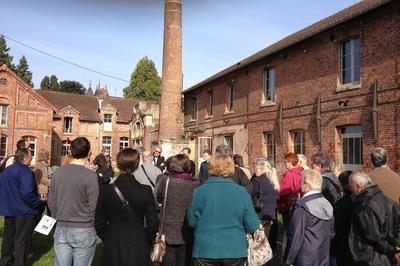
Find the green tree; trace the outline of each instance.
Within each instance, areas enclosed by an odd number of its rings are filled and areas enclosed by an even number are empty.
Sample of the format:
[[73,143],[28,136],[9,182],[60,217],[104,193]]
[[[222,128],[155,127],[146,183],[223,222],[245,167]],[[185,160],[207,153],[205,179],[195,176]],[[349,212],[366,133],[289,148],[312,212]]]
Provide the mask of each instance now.
[[86,94],[86,88],[80,83],[76,81],[65,80],[60,82],[60,89],[58,89],[62,92],[72,93],[79,94]]
[[40,84],[40,88],[43,90],[50,90],[50,78],[46,75],[42,80]]
[[49,89],[53,91],[59,91],[59,86],[58,79],[56,75],[51,75],[50,78],[50,82]]
[[130,82],[128,86],[122,90],[125,98],[134,98],[146,100],[156,100],[161,94],[161,79],[158,75],[154,62],[146,57],[140,59],[136,66],[136,67],[131,76]]
[[9,53],[10,48],[7,47],[7,44],[5,39],[3,35],[1,35],[0,38],[0,66],[4,64],[6,64],[10,69],[15,70],[15,67],[13,63],[12,64],[13,56],[9,55],[8,51]]
[[23,79],[26,83],[33,87],[32,78],[32,73],[29,69],[29,65],[25,56],[23,55],[20,60],[18,65],[16,67],[15,71],[19,77]]

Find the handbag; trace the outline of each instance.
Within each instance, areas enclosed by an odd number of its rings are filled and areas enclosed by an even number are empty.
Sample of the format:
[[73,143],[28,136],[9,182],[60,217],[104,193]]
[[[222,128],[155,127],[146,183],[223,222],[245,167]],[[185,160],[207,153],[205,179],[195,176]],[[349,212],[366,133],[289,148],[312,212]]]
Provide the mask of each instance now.
[[166,245],[165,236],[163,233],[163,226],[165,213],[166,203],[168,191],[169,182],[170,178],[167,178],[165,190],[165,194],[163,202],[163,209],[161,218],[161,222],[159,231],[156,235],[156,238],[154,242],[151,254],[151,261],[154,262],[162,263],[163,259],[164,254],[165,256],[166,250]]
[[272,259],[273,255],[269,242],[265,234],[264,228],[260,223],[260,227],[253,233],[253,237],[251,234],[247,234],[246,238],[248,246],[248,251],[247,266],[260,266],[266,263]]

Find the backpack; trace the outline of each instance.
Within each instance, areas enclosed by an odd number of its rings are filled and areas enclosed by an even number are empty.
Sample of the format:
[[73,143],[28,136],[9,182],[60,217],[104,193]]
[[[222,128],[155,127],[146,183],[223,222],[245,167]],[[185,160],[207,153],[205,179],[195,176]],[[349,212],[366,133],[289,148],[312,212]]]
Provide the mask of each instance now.
[[0,174],[2,174],[6,167],[7,161],[12,157],[14,156],[12,155],[13,156],[9,156],[5,158],[4,158],[0,165]]

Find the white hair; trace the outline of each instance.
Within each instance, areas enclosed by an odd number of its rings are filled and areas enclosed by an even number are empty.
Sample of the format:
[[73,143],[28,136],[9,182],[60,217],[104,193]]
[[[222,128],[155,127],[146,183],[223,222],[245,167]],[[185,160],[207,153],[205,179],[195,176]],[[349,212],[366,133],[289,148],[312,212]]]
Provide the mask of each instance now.
[[369,175],[368,175],[363,171],[356,171],[351,174],[349,178],[353,181],[352,182],[360,185],[364,187],[368,187],[374,184],[372,180]]
[[257,158],[255,162],[256,165],[259,166],[263,174],[264,173],[265,173],[271,183],[272,184],[273,184],[275,190],[279,191],[280,189],[279,181],[278,180],[277,176],[277,172],[275,168],[270,164],[266,158]]
[[299,162],[298,165],[303,167],[303,169],[309,169],[307,162],[307,159],[305,155],[301,154],[297,154]]
[[307,169],[303,171],[301,175],[302,177],[302,182],[305,183],[309,184],[309,185],[311,189],[321,189],[321,187],[323,182],[321,174],[317,171],[312,169]]

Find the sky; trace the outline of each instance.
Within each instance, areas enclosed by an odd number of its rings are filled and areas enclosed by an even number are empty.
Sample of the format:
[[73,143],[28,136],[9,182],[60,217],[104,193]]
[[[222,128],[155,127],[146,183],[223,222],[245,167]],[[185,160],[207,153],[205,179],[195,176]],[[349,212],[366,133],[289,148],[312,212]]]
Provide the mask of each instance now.
[[[162,70],[162,57],[164,0],[0,0],[1,13],[0,20],[0,33],[19,42],[77,64],[128,81],[138,61],[145,56],[154,61],[160,77]],[[358,2],[356,0],[183,0],[183,60],[184,90],[293,33]],[[63,62],[37,52],[13,41],[6,39],[10,52],[14,57],[14,63],[17,64],[22,55],[26,56],[32,72],[34,85],[38,88],[43,77],[55,74],[61,80],[75,80],[80,82],[87,88],[91,82],[93,90],[97,84],[107,85],[110,95],[123,96],[123,88],[127,86],[128,82],[100,75]]]

